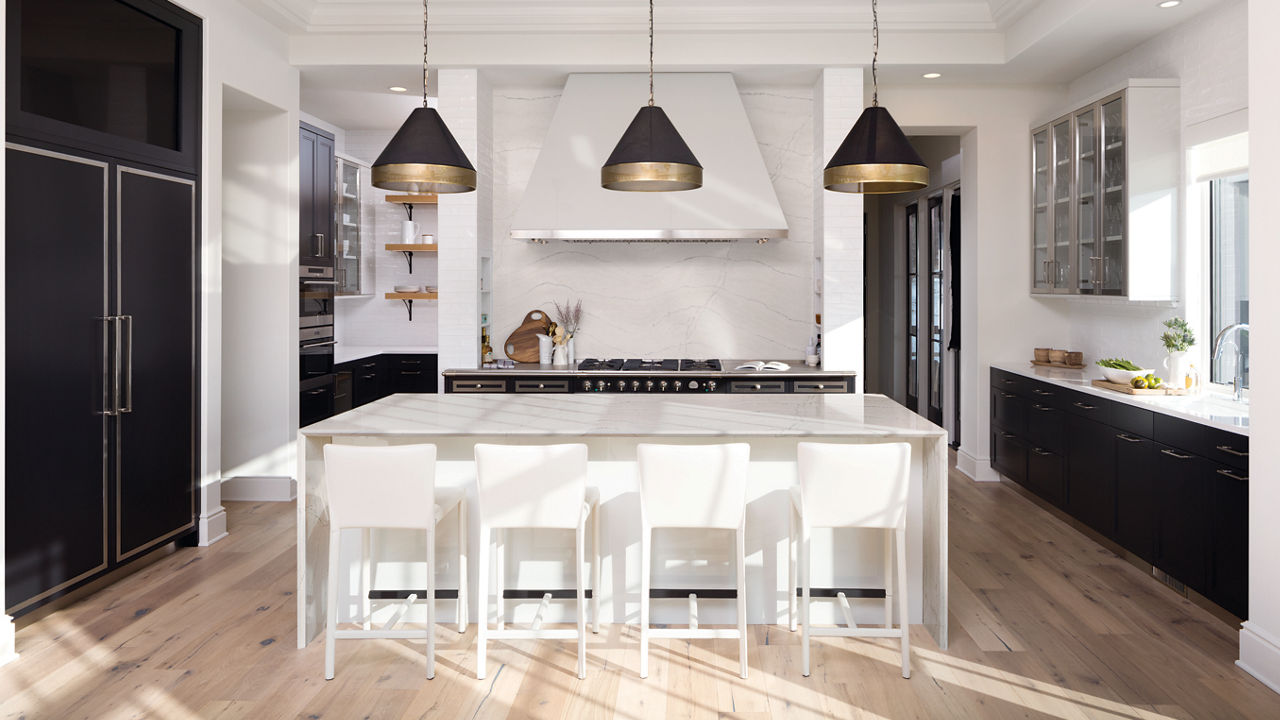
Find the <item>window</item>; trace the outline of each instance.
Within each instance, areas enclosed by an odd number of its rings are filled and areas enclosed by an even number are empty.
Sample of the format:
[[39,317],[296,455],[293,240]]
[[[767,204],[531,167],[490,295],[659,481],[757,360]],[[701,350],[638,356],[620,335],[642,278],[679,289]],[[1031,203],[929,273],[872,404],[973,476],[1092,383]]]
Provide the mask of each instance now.
[[[1211,180],[1209,190],[1210,281],[1210,343],[1222,329],[1234,324],[1249,322],[1249,292],[1248,281],[1249,183],[1247,175],[1242,174]],[[1245,387],[1249,387],[1249,338],[1247,332],[1241,332],[1228,339],[1236,345],[1226,345],[1220,356],[1211,362],[1211,383],[1231,384],[1235,376],[1238,350]]]
[[907,261],[907,302],[908,306],[907,319],[907,385],[906,392],[907,398],[906,407],[914,411],[918,406],[918,345],[919,323],[918,248],[917,224],[918,220],[918,204],[912,204],[906,207]]

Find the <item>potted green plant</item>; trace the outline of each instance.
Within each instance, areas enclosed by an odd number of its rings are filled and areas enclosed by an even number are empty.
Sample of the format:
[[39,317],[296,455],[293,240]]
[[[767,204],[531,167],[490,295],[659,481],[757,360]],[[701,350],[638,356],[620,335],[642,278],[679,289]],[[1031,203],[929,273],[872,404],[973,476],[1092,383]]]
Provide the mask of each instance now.
[[1161,336],[1161,341],[1167,353],[1164,365],[1168,373],[1168,384],[1179,389],[1187,387],[1188,367],[1186,353],[1196,342],[1195,336],[1187,321],[1180,317],[1173,317],[1163,323],[1166,330]]

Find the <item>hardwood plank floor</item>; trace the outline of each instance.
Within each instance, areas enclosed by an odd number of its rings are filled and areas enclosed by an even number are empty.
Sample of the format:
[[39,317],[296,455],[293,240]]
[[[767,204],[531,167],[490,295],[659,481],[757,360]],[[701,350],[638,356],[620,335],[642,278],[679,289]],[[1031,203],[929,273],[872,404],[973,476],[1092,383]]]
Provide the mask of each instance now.
[[913,629],[913,679],[900,678],[894,642],[815,639],[812,678],[801,677],[798,638],[781,626],[751,626],[749,681],[737,677],[736,641],[653,641],[649,679],[638,679],[638,637],[633,626],[611,626],[589,640],[588,678],[577,680],[572,643],[522,641],[491,644],[489,679],[474,680],[474,627],[463,637],[442,625],[437,632],[437,678],[426,681],[421,644],[405,641],[339,642],[337,679],[323,681],[323,642],[294,649],[294,517],[292,504],[227,503],[233,534],[210,548],[181,549],[102,591],[18,630],[20,661],[0,669],[0,718],[162,718],[166,720],[304,718],[744,718],[1185,718],[1280,717],[1280,697],[1236,667],[1237,631],[1179,596],[1004,484],[975,484],[953,470],[951,490],[951,651],[941,652],[922,628]]

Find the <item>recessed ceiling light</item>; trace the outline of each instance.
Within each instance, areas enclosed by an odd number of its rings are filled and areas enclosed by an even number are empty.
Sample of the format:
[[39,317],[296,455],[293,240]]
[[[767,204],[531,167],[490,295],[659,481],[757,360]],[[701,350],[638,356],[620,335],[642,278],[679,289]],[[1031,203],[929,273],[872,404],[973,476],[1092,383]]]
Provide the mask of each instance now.
[[1166,9],[1175,7],[1181,5],[1181,0],[1164,0],[1158,3],[1158,7]]
[[388,88],[391,92],[402,93],[407,91],[406,87],[399,86],[392,86]]
[[941,77],[941,73],[935,72],[924,73],[922,77],[926,79],[936,79]]

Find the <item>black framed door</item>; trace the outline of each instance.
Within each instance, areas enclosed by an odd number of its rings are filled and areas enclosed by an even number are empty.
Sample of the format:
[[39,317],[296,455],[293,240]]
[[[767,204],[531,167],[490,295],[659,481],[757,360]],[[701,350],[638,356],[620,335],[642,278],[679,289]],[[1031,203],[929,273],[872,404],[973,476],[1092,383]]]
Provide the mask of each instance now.
[[107,566],[107,359],[106,342],[109,166],[106,162],[11,144],[6,147],[6,289],[6,454],[5,458],[6,546],[5,608],[12,613],[59,592]]
[[919,298],[918,257],[919,246],[918,239],[918,205],[913,203],[905,208],[907,298],[906,359],[906,378],[905,405],[909,410],[917,411],[919,403]]
[[117,167],[118,296],[122,350],[121,410],[117,438],[119,451],[116,478],[116,560],[123,560],[193,527],[195,517],[196,397],[198,277],[195,223],[195,181],[122,167]]
[[944,280],[943,249],[945,236],[942,197],[936,196],[928,199],[926,222],[928,242],[927,254],[928,260],[927,298],[928,321],[926,326],[928,330],[927,345],[927,416],[930,421],[941,426],[943,422],[943,330],[945,322],[943,301],[944,291]]

